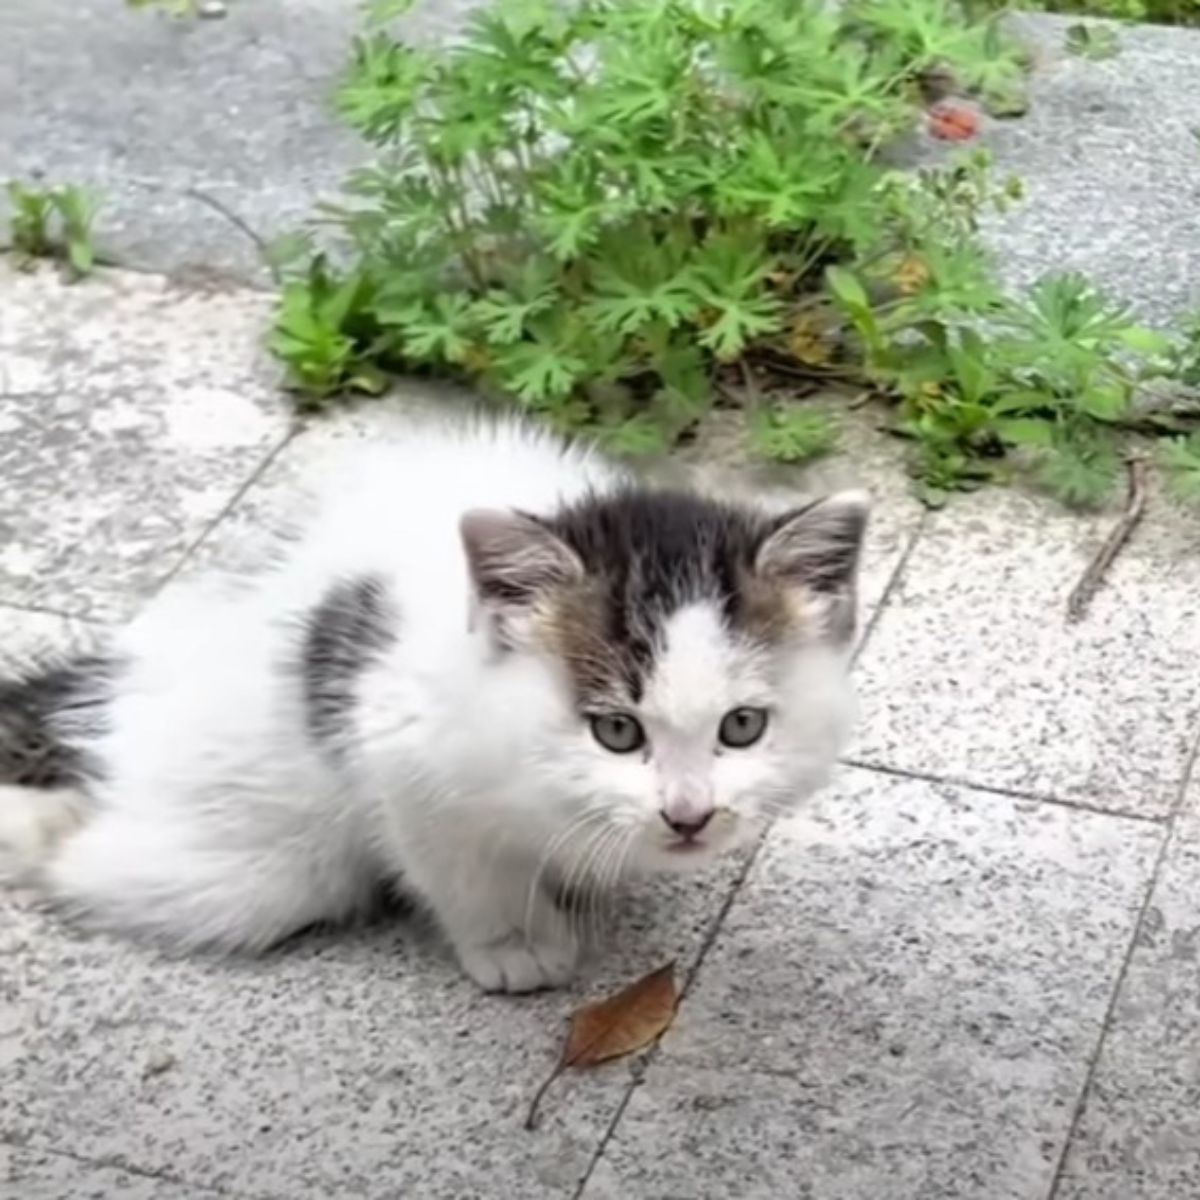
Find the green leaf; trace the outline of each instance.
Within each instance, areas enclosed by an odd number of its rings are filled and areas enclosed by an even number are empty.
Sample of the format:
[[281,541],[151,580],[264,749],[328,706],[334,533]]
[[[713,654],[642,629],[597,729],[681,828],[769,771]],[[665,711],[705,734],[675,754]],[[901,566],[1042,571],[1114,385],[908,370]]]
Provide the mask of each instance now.
[[364,0],[363,6],[369,23],[376,24],[384,24],[407,15],[414,7],[417,0]]
[[803,405],[772,404],[759,407],[751,416],[750,431],[751,446],[757,455],[771,460],[789,463],[805,462],[830,452],[837,445],[839,430],[826,413]]
[[671,439],[665,426],[649,413],[639,413],[613,426],[598,426],[591,430],[593,438],[602,447],[613,454],[628,457],[645,457],[664,453],[669,447]]
[[1119,476],[1119,460],[1111,444],[1103,440],[1064,437],[1057,440],[1042,458],[1037,470],[1037,478],[1042,485],[1069,506],[1081,509],[1091,509],[1101,506],[1111,495]]
[[693,315],[700,306],[694,271],[686,264],[685,251],[677,240],[656,240],[643,233],[625,231],[605,236],[591,260],[591,280],[595,295],[585,308],[603,329],[623,333],[634,333],[650,322],[660,321],[671,329]]
[[1172,340],[1162,333],[1140,326],[1131,326],[1120,331],[1117,335],[1120,342],[1131,350],[1150,356],[1164,356],[1170,353],[1174,347]]
[[1082,393],[1078,398],[1078,408],[1083,412],[1099,421],[1110,422],[1120,419],[1127,411],[1127,397],[1124,389],[1114,385],[1097,385]]
[[1119,40],[1115,30],[1107,26],[1076,23],[1067,28],[1065,36],[1065,45],[1068,52],[1075,55],[1097,61],[1114,57],[1119,51]]
[[530,322],[536,317],[552,308],[560,299],[554,266],[536,257],[530,257],[519,271],[513,272],[507,287],[494,289],[474,304],[473,313],[482,328],[489,343],[493,345],[508,345],[521,340],[525,335]]
[[1166,473],[1167,482],[1172,492],[1181,499],[1194,504],[1200,501],[1200,435],[1194,434],[1186,438],[1173,438],[1160,449],[1160,460]]
[[1054,427],[1050,422],[1034,418],[1009,418],[997,420],[994,425],[997,435],[1005,442],[1014,446],[1044,448],[1052,446],[1055,436]]
[[73,270],[80,276],[85,276],[93,271],[95,264],[95,255],[93,247],[89,240],[73,239],[68,243],[68,259]]
[[699,334],[700,344],[714,351],[718,358],[728,361],[737,358],[754,338],[776,332],[781,328],[782,303],[774,296],[764,296],[756,299],[720,305],[717,319]]
[[539,405],[567,397],[586,370],[586,361],[551,344],[536,341],[522,343],[507,349],[497,356],[502,385],[528,404]]
[[836,266],[826,267],[825,277],[828,288],[838,302],[850,313],[869,311],[871,306],[867,293],[855,275],[844,268]]
[[443,294],[435,297],[431,305],[424,305],[402,329],[402,340],[405,353],[416,361],[442,361],[448,363],[461,363],[466,357],[471,346],[474,329],[473,307],[468,297],[460,294]]

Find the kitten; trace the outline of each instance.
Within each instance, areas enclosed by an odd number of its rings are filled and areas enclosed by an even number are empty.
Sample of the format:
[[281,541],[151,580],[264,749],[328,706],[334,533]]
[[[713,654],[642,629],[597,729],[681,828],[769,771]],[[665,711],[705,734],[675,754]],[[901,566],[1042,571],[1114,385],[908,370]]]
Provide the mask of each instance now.
[[819,787],[841,744],[850,707],[846,668],[854,624],[854,576],[867,513],[862,494],[845,493],[781,514],[640,484],[590,452],[513,421],[417,427],[402,444],[358,451],[305,530],[258,573],[210,589],[172,588],[106,648],[0,685],[0,853],[83,919],[185,948],[256,952],[313,923],[352,917],[384,886],[397,888],[429,908],[469,977],[488,990],[524,991],[567,981],[578,961],[581,940],[564,893],[608,886],[632,871],[698,867]]

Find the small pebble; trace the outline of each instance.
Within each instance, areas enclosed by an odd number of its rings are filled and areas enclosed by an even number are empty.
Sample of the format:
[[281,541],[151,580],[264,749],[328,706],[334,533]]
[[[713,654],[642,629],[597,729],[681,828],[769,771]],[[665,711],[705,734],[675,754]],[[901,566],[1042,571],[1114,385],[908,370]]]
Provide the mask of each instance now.
[[224,0],[199,0],[196,9],[196,15],[203,19],[220,19],[227,15],[227,6]]
[[162,1074],[172,1068],[176,1063],[176,1057],[168,1051],[160,1050],[153,1053],[148,1059],[143,1069],[143,1078],[148,1078]]

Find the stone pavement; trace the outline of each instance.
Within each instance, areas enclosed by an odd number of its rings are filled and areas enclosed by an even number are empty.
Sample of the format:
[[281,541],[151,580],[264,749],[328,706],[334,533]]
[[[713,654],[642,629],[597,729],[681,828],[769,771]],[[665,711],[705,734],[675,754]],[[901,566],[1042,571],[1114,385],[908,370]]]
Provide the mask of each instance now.
[[[635,887],[621,906],[610,948],[570,992],[519,999],[484,997],[458,977],[433,939],[403,922],[308,937],[260,961],[179,960],[67,927],[20,893],[0,896],[0,1200],[444,1198],[922,1200],[1189,1200],[1200,1195],[1200,779],[1191,776],[1200,723],[1200,524],[1158,498],[1083,624],[1065,625],[1064,599],[1107,526],[998,489],[924,515],[908,497],[891,448],[852,427],[853,457],[789,479],[796,488],[861,477],[880,498],[867,559],[865,626],[857,669],[863,712],[857,740],[836,783],[750,853],[704,876]],[[0,264],[0,655],[89,641],[186,571],[255,560],[255,538],[341,438],[403,436],[405,410],[444,398],[410,385],[393,401],[298,427],[260,346],[271,297],[247,287],[198,288],[189,266],[247,267],[239,235],[222,219],[202,233],[187,187],[217,182],[264,227],[299,213],[340,167],[312,106],[313,88],[343,38],[347,6],[288,0],[273,7],[237,0],[227,21],[188,27],[127,16],[96,0],[8,0],[0,14],[0,172],[65,163],[116,188],[124,259],[166,274],[110,272],[72,287]],[[1169,118],[1137,99],[1200,65],[1196,39],[1175,30],[1125,34],[1136,80],[1114,63],[1052,62],[1038,79],[1042,104],[1091,94],[1113,117],[1074,144],[1072,167],[1041,195],[1027,239],[1016,223],[994,232],[1015,268],[1060,250],[1087,257],[1087,212],[1109,249],[1135,255],[1113,280],[1146,306],[1186,304],[1200,253],[1178,122],[1200,122],[1196,95],[1177,95]],[[555,1059],[569,1009],[671,959],[678,959],[689,985],[675,1025],[651,1055],[559,1080],[534,1134],[521,1128],[527,1102]],[[1148,170],[1181,183],[1158,207],[1145,173],[1128,171],[1058,210],[1052,198],[1114,153],[1133,163],[1147,138],[1158,148]],[[1010,157],[1055,166],[1037,131],[1069,118],[1050,107],[990,134]],[[142,209],[124,183],[145,174],[170,201]],[[692,456],[732,459],[729,441],[713,435]],[[1144,223],[1171,219],[1171,238],[1134,240]]]

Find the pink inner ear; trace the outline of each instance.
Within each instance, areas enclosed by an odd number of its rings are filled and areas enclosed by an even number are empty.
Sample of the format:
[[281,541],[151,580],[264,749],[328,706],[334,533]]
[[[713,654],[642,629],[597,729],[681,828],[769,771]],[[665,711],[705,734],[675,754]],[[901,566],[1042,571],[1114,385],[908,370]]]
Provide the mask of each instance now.
[[507,603],[527,603],[538,593],[550,587],[558,586],[583,576],[582,562],[570,547],[534,518],[512,511],[483,509],[467,511],[460,520],[460,532],[475,587],[482,599]]

